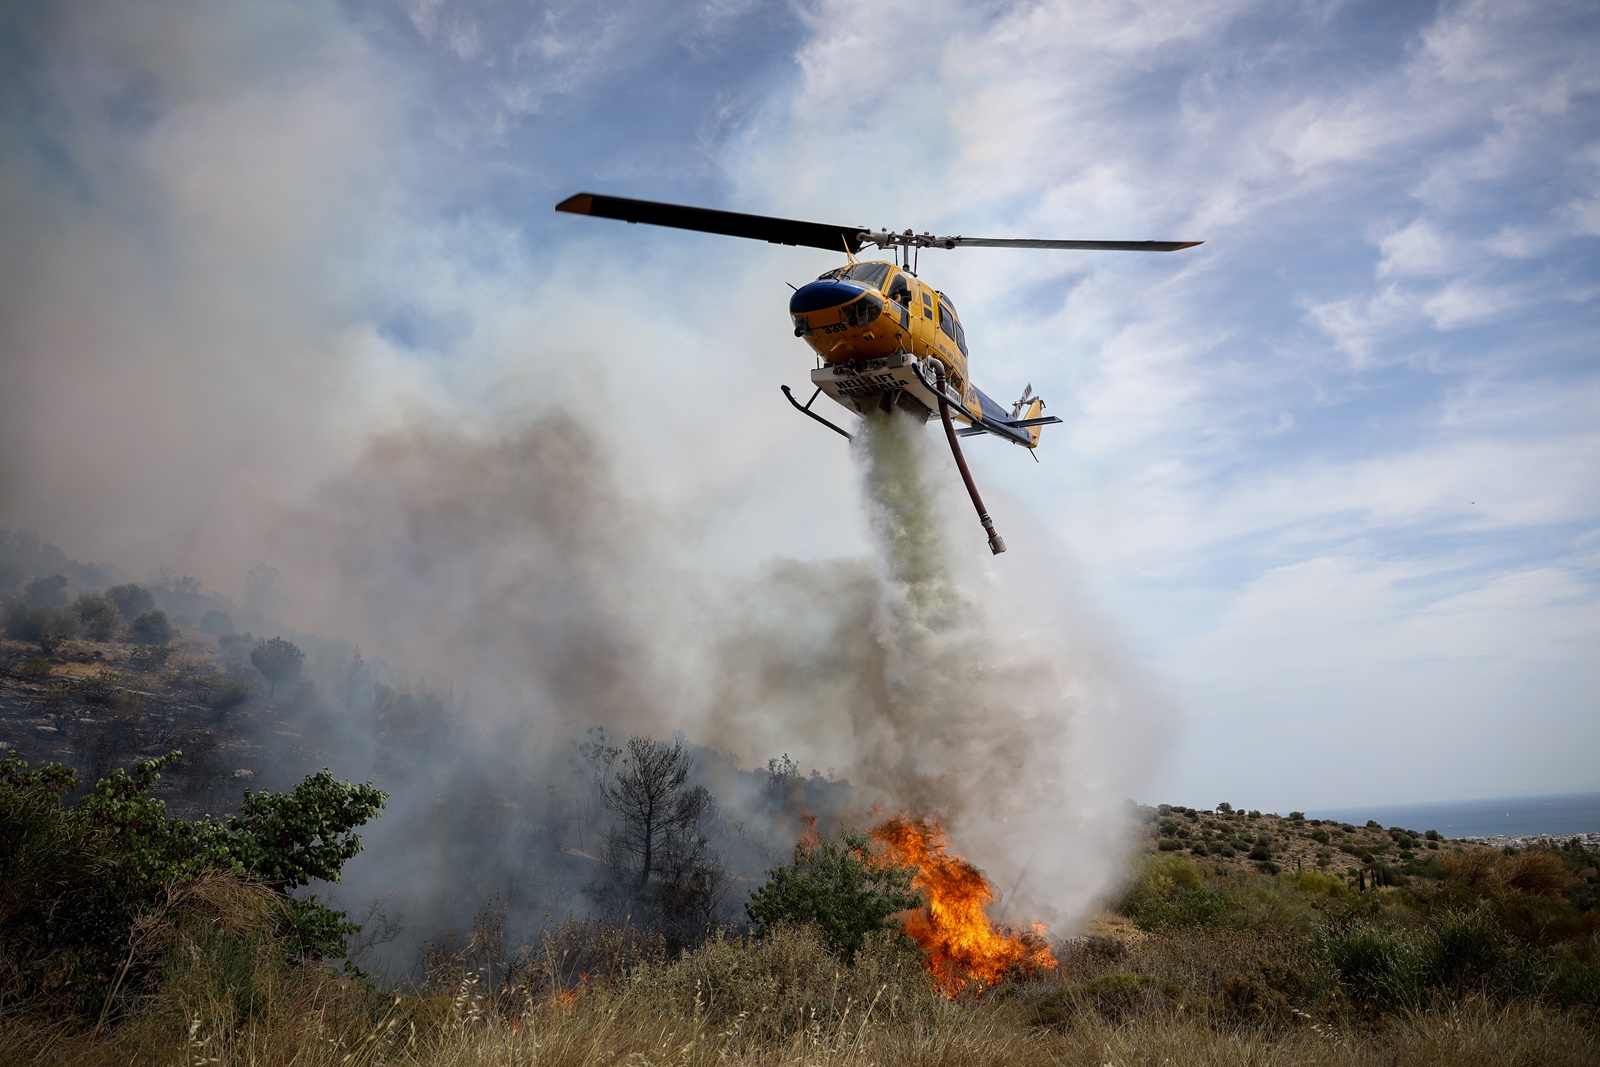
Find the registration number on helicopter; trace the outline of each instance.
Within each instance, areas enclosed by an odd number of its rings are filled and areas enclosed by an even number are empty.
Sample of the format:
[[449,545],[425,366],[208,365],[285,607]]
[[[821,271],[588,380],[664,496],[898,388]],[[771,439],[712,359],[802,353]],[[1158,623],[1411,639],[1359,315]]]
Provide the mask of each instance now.
[[907,383],[901,380],[894,372],[883,372],[838,380],[831,383],[839,395],[848,395],[875,392],[888,388],[903,388]]

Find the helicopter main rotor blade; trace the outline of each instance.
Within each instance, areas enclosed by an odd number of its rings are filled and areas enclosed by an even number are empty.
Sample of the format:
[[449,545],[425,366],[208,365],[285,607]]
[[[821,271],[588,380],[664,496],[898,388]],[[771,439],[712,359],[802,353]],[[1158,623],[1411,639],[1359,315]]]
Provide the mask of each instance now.
[[770,243],[813,247],[839,252],[847,248],[853,254],[860,251],[863,243],[861,237],[867,226],[837,226],[771,217],[585,193],[579,193],[556,205],[559,211],[766,241]]
[[1095,241],[1035,239],[991,239],[959,237],[935,238],[933,244],[939,247],[994,247],[1052,249],[1149,251],[1168,252],[1196,246],[1205,243],[1201,241],[1176,242],[1160,241]]

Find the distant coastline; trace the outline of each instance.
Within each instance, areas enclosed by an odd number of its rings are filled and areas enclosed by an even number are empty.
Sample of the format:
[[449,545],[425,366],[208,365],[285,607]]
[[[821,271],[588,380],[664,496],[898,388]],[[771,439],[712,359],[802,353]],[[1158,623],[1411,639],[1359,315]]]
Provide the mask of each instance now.
[[1558,838],[1600,833],[1600,791],[1567,794],[1483,799],[1463,801],[1401,804],[1377,804],[1306,811],[1307,816],[1361,824],[1374,819],[1386,827],[1396,826],[1423,831],[1436,830],[1447,838],[1518,838],[1545,835]]

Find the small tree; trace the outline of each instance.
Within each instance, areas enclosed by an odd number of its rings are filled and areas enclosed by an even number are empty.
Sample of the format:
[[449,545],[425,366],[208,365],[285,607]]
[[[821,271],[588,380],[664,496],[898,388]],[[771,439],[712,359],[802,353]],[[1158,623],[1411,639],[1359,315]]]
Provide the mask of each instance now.
[[13,603],[7,607],[4,618],[6,635],[16,640],[36,643],[47,654],[52,654],[67,640],[78,633],[78,615],[72,608],[43,606],[24,603]]
[[672,947],[694,942],[711,927],[726,890],[726,874],[710,845],[705,826],[716,814],[715,800],[704,787],[688,784],[693,764],[681,740],[661,743],[647,736],[631,737],[614,775],[607,774],[599,785],[604,804],[616,819],[607,836],[609,866],[615,882],[599,891],[604,899],[650,921],[659,922]]
[[704,787],[686,785],[693,764],[681,741],[659,742],[647,736],[634,736],[628,741],[620,772],[601,785],[603,800],[619,821],[608,838],[615,863],[633,870],[638,885],[645,886],[673,852],[680,863],[685,853],[705,846],[700,830],[701,821],[714,812],[714,801]]
[[922,905],[921,896],[910,888],[915,870],[891,865],[877,857],[866,834],[849,833],[837,841],[825,840],[810,848],[804,841],[795,846],[793,863],[767,871],[768,882],[753,892],[745,912],[759,934],[781,924],[813,923],[821,929],[831,949],[849,962],[870,933],[895,927],[894,915]]
[[137,764],[132,775],[116,768],[70,808],[64,803],[79,785],[75,771],[55,765],[30,770],[13,752],[0,759],[0,812],[8,832],[0,837],[0,872],[4,872],[5,908],[0,910],[0,941],[13,958],[38,964],[11,975],[42,993],[77,997],[93,1008],[116,989],[134,959],[129,942],[141,920],[182,895],[174,891],[213,872],[228,871],[276,891],[279,944],[294,958],[338,957],[356,927],[341,913],[294,891],[317,879],[338,882],[343,864],[362,849],[356,830],[382,810],[388,794],[371,786],[336,781],[327,770],[307,777],[288,793],[246,793],[236,816],[189,821],[167,815],[164,802],[146,795],[164,769],[180,756],[178,752]]
[[250,657],[253,664],[270,682],[269,696],[275,696],[275,686],[280,681],[286,681],[298,676],[303,667],[304,654],[296,645],[279,637],[275,637],[259,644],[251,650]]
[[35,579],[24,586],[24,595],[28,604],[45,607],[58,607],[65,604],[68,579],[63,575],[57,574]]
[[106,595],[115,605],[124,618],[131,619],[142,613],[153,610],[155,606],[153,594],[147,589],[133,582],[108,588]]
[[177,634],[163,610],[152,610],[141,613],[133,619],[129,626],[128,634],[129,640],[135,643],[153,645],[162,645],[169,644]]
[[92,640],[109,641],[114,637],[120,621],[120,614],[114,603],[103,594],[91,593],[84,593],[77,598],[76,607],[84,635]]

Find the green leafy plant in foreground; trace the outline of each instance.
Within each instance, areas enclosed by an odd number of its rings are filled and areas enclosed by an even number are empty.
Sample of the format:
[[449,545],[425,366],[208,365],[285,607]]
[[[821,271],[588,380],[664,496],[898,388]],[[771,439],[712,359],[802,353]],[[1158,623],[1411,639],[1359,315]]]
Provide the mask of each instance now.
[[821,931],[830,950],[851,961],[870,933],[896,928],[893,916],[922,904],[921,896],[910,888],[914,870],[886,864],[875,858],[870,840],[862,833],[847,833],[839,841],[821,840],[813,847],[804,842],[796,844],[792,863],[768,871],[768,881],[753,893],[745,911],[758,935],[779,925],[815,924]]
[[338,783],[327,770],[309,776],[287,793],[247,793],[236,815],[226,819],[184,820],[166,815],[165,803],[146,794],[180,752],[138,763],[132,774],[117,768],[71,807],[64,800],[79,786],[75,771],[51,763],[33,771],[13,752],[0,762],[0,943],[5,965],[29,992],[66,996],[79,1007],[93,1007],[123,983],[133,962],[132,939],[139,923],[183,896],[182,887],[222,874],[267,887],[277,901],[275,936],[291,959],[343,956],[346,937],[359,928],[312,897],[296,898],[290,893],[316,879],[338,881],[343,863],[362,850],[354,830],[379,813],[388,795],[369,784]]

